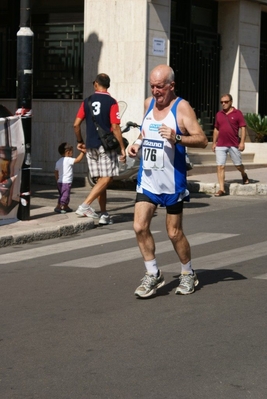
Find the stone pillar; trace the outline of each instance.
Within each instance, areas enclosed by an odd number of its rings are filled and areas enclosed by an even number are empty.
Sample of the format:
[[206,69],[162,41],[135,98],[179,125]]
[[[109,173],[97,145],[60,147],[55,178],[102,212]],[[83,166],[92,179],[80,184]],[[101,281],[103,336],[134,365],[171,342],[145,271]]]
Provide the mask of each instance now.
[[220,94],[231,93],[233,97],[233,105],[238,108],[244,113],[258,111],[259,60],[260,46],[260,33],[261,7],[259,3],[245,0],[220,2],[218,16],[219,32],[221,36],[221,44],[222,48],[221,55],[220,82]]
[[91,94],[93,89],[92,82],[97,74],[103,72],[108,74],[111,79],[110,93],[118,100],[126,101],[128,107],[122,119],[123,124],[128,120],[141,123],[143,115],[143,106],[145,97],[150,94],[148,83],[149,70],[156,65],[162,63],[168,63],[169,57],[170,17],[170,0],[85,0],[84,15],[84,39],[85,43],[84,62],[84,96]]
[[170,33],[171,27],[170,23],[171,19],[171,0],[148,0],[148,15],[147,38],[147,67],[146,71],[147,81],[146,89],[145,93],[146,97],[151,95],[150,87],[149,82],[149,75],[151,70],[156,66],[160,64],[169,64],[170,54]]

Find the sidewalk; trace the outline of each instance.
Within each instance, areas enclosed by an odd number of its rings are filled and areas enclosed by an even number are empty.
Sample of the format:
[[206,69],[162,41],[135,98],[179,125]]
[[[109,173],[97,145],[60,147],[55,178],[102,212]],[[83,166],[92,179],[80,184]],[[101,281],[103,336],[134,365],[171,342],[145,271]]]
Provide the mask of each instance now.
[[[0,248],[54,238],[76,234],[92,229],[98,226],[98,222],[86,217],[78,217],[75,213],[75,211],[87,196],[90,188],[88,186],[82,187],[72,187],[70,206],[74,212],[64,214],[58,214],[53,211],[57,203],[58,193],[55,185],[51,185],[31,184],[30,220],[11,220],[9,224],[3,224],[9,221],[0,221]],[[132,220],[135,196],[135,189],[131,190],[124,188],[120,190],[109,190],[108,197],[108,208],[115,223]],[[99,207],[97,201],[92,204],[98,213]]]
[[[250,184],[243,186],[240,172],[236,170],[231,170],[227,171],[227,167],[226,165],[225,180],[225,190],[228,195],[267,195],[267,167],[245,170],[250,180]],[[208,194],[214,194],[218,191],[219,187],[216,173],[207,173],[205,174],[201,174],[189,176],[187,177],[189,191],[193,193],[200,192],[204,192]]]
[[[72,188],[71,205],[74,211],[73,213],[57,214],[53,211],[57,200],[57,191],[54,186],[46,186],[33,184],[32,189],[30,220],[26,221],[22,221],[16,220],[9,224],[2,225],[0,220],[0,248],[4,247],[75,234],[83,232],[87,230],[95,228],[95,222],[88,218],[80,218],[74,213],[78,206],[82,203],[88,192],[88,187]],[[242,185],[239,171],[226,171],[226,192],[230,195],[263,195],[267,196],[267,168],[262,168],[258,169],[249,169],[247,173],[251,183],[248,185]],[[114,219],[114,223],[132,219],[134,206],[135,194],[134,184],[129,182],[129,187],[114,187],[120,191],[110,190],[108,194],[108,206]],[[207,173],[202,175],[188,176],[188,187],[191,193],[198,193],[203,192],[209,194],[214,194],[218,189],[216,173]],[[97,203],[92,205],[98,210]],[[224,198],[218,198],[219,202]]]

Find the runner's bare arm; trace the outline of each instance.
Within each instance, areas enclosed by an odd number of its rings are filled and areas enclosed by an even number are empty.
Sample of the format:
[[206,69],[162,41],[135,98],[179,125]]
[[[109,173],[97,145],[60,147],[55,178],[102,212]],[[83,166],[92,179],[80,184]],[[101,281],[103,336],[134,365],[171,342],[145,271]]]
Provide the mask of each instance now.
[[178,105],[177,112],[176,116],[178,125],[180,129],[183,134],[181,144],[188,147],[204,148],[207,146],[208,142],[207,138],[200,125],[197,120],[194,110],[186,100],[181,100]]

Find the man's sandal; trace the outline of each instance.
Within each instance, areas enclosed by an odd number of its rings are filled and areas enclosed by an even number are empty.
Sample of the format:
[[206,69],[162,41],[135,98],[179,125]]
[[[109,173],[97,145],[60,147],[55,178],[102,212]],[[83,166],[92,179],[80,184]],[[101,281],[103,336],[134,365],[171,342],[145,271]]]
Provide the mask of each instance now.
[[226,194],[224,191],[220,190],[219,191],[215,193],[215,197],[219,197],[227,195]]
[[249,180],[247,174],[246,174],[242,177],[243,181],[243,185],[248,184],[249,184]]

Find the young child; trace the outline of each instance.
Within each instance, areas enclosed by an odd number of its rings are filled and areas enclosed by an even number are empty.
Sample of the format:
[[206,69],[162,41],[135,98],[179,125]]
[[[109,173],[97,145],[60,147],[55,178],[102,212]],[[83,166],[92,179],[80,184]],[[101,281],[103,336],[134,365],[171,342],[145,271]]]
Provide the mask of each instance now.
[[57,213],[61,213],[72,212],[72,209],[68,207],[70,200],[70,195],[71,187],[73,179],[73,165],[81,161],[84,155],[81,151],[77,158],[73,158],[73,147],[68,143],[64,142],[58,146],[58,151],[61,157],[56,163],[55,170],[55,177],[57,182],[57,186],[59,193],[58,206],[53,210]]

